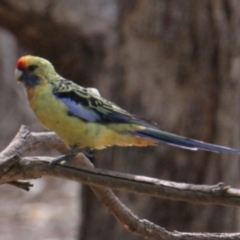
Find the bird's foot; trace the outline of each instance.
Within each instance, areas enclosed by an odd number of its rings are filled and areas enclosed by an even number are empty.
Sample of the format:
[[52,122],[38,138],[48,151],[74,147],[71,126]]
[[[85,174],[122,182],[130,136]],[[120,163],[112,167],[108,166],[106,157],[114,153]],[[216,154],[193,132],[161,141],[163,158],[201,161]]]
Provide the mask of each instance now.
[[86,149],[88,148],[85,149],[80,152],[83,153],[85,157],[87,157],[93,164],[93,162],[95,159],[95,157],[94,150],[90,149]]
[[73,152],[70,153],[65,155],[60,155],[62,156],[57,157],[50,162],[50,166],[55,166],[53,165],[59,164],[63,161],[66,161],[64,162],[68,161],[77,155],[77,153]]
[[67,162],[68,161],[75,157],[80,153],[84,154],[84,156],[86,156],[92,163],[94,159],[94,151],[91,149],[86,148],[84,149],[75,149],[68,154],[59,156],[60,157],[57,157],[50,162],[50,166],[54,166],[55,164],[59,164],[63,161]]

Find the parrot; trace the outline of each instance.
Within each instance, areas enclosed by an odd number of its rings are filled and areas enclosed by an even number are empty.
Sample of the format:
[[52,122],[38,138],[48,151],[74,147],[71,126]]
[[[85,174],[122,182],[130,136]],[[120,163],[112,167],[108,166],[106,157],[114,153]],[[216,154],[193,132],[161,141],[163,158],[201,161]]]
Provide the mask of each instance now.
[[[96,88],[85,88],[59,75],[50,61],[46,59],[36,56],[27,55],[19,58],[16,63],[15,76],[17,81],[23,83],[29,105],[38,119],[44,127],[55,132],[68,148],[71,152],[80,151],[85,149],[98,150],[113,146],[134,146],[141,147],[158,145],[160,143],[165,143],[173,146],[191,150],[200,150],[216,152],[222,152],[240,155],[240,150],[218,145],[203,142],[160,130],[157,125],[128,112],[114,103],[103,98]],[[55,162],[61,161],[64,159],[59,157]]]

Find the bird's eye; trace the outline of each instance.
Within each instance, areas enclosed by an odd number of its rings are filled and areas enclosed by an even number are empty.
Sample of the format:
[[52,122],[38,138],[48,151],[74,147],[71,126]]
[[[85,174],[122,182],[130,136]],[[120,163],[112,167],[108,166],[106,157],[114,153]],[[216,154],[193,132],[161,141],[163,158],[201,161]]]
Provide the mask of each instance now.
[[29,71],[34,71],[37,67],[37,65],[30,65],[28,68]]

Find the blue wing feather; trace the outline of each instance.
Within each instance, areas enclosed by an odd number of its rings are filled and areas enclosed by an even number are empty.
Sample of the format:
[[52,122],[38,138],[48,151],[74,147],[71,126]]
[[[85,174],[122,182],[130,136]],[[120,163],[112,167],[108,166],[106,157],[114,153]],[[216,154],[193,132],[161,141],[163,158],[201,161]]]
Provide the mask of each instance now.
[[63,103],[64,103],[68,110],[68,114],[71,116],[73,116],[81,119],[82,120],[92,122],[96,122],[100,120],[101,116],[94,111],[79,104],[75,101],[69,98],[63,98],[56,96],[57,99]]

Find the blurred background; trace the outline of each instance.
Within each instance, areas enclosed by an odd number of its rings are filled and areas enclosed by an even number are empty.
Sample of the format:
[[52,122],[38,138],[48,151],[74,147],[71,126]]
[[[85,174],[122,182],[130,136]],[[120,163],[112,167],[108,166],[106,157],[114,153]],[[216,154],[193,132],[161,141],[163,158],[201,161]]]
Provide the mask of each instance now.
[[[30,0],[1,0],[0,5],[0,143],[1,150],[10,142],[22,124],[29,125],[32,131],[44,131],[28,107],[22,86],[16,84],[14,77],[15,62],[22,55],[30,54],[45,57],[53,63],[59,73],[85,87],[97,87],[102,95],[133,113],[158,123],[161,129],[200,140],[236,148],[240,148],[240,31],[240,1],[236,0],[102,0]],[[7,185],[0,186],[0,240],[27,239],[93,240],[95,239],[130,240],[143,239],[126,231],[96,199],[89,188],[70,181],[51,178],[33,180],[34,186],[30,192],[25,192]],[[164,145],[158,147],[140,148],[112,148],[97,153],[96,166],[103,168],[181,182],[204,184],[214,184],[221,181],[234,187],[238,188],[240,184],[239,169],[239,157],[226,154],[217,154],[205,152],[193,152]],[[187,231],[232,232],[240,230],[240,214],[237,208],[197,205],[186,203],[152,198],[141,195],[117,192],[120,199],[139,217],[147,219],[170,230]],[[43,152],[45,156],[53,152]]]

